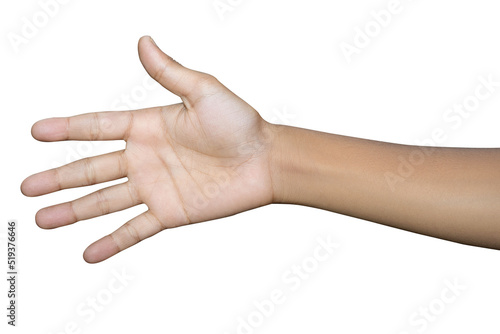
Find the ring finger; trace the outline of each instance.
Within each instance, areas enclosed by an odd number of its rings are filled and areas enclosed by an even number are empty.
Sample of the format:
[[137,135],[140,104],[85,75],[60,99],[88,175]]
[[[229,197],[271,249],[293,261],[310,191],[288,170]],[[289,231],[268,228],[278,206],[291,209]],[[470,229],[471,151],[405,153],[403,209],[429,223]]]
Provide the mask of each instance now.
[[133,186],[130,182],[127,182],[102,189],[73,201],[55,205],[50,207],[44,208],[37,212],[35,219],[38,226],[48,229],[59,227],[75,223],[75,222],[92,218],[123,210],[142,203],[137,194]]

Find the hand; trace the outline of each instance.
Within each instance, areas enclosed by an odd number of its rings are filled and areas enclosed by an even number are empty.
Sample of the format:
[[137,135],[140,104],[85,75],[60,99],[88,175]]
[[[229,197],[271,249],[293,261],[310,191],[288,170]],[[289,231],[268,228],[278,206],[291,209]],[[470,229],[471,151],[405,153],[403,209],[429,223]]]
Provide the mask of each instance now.
[[264,121],[254,109],[210,75],[185,68],[163,53],[149,37],[143,37],[139,42],[139,56],[147,72],[164,87],[181,98],[182,103],[142,110],[94,113],[65,118],[54,118],[42,120],[34,124],[32,130],[33,137],[41,141],[84,140],[126,140],[125,150],[81,160],[27,177],[21,185],[21,191],[27,196],[38,196],[64,189],[95,184],[127,177],[126,182],[103,189],[76,200],[41,209],[36,215],[36,223],[43,228],[55,228],[129,208],[142,203],[147,204],[147,211],[127,222],[114,232],[91,244],[84,253],[84,259],[91,263],[99,262],[165,229],[227,216],[271,203],[273,198],[273,189],[270,168],[270,154],[272,125]]

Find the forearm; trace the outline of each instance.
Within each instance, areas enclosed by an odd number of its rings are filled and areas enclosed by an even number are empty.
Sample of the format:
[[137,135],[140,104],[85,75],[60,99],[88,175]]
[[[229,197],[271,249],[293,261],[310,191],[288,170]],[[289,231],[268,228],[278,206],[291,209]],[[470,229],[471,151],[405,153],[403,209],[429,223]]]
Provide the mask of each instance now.
[[277,126],[274,138],[271,168],[273,177],[274,202],[299,204],[323,209],[419,233],[468,244],[500,249],[500,149],[428,148],[387,143],[335,135],[285,126]]

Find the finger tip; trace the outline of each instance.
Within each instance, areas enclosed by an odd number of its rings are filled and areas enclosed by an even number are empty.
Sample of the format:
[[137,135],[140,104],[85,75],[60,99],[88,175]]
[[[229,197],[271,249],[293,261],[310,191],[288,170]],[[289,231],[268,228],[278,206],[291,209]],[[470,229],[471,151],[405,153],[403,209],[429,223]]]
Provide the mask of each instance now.
[[35,215],[35,222],[39,228],[46,229],[50,229],[50,227],[45,223],[46,219],[46,209],[40,209]]
[[46,133],[44,125],[45,122],[46,124],[46,120],[41,120],[34,123],[31,129],[31,133],[32,137],[38,140],[43,140],[44,134]]
[[35,221],[38,226],[43,229],[52,229],[72,224],[76,222],[75,217],[72,215],[71,204],[68,202],[40,209],[35,216]]
[[144,36],[140,37],[139,42],[139,44],[141,44],[145,42],[147,42],[153,39],[151,37],[150,35],[142,35]]
[[84,251],[83,255],[83,259],[88,263],[91,264],[95,264],[101,262],[106,259],[102,255],[100,251],[91,245]]
[[43,172],[34,174],[28,177],[21,183],[20,188],[22,194],[28,197],[35,197],[53,192],[59,190],[60,190],[55,179],[55,175],[53,170]]
[[20,190],[23,195],[29,197],[30,197],[29,192],[29,191],[26,181],[27,183],[27,179],[23,180],[20,186]]
[[93,251],[89,251],[89,248],[88,248],[84,251],[83,256],[84,261],[90,264],[94,264],[100,262],[96,260],[97,257],[91,252]]
[[83,254],[83,257],[86,262],[92,264],[101,262],[105,260],[118,253],[119,251],[114,241],[110,235],[108,235],[93,243],[87,247]]
[[140,38],[138,46],[139,58],[141,62],[148,72],[148,73],[152,74],[147,70],[153,65],[157,62],[161,61],[165,55],[164,53],[150,36],[147,35]]
[[65,118],[49,118],[38,121],[34,123],[31,129],[31,135],[36,139],[40,141],[52,141],[68,139],[65,136],[67,130],[67,122]]
[[35,190],[31,181],[31,176],[23,180],[23,181],[20,186],[20,190],[23,195],[28,197],[32,197],[36,196],[36,194]]
[[144,49],[152,46],[156,46],[156,44],[153,40],[149,35],[144,35],[146,36],[143,36],[139,39],[138,44],[139,55],[140,57],[143,56],[144,51],[147,51]]

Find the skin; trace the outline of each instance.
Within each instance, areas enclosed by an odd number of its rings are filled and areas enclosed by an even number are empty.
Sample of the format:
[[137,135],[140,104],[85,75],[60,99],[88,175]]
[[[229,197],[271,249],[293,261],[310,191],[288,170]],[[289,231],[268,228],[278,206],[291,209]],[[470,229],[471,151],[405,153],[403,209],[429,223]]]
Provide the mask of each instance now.
[[429,153],[407,178],[391,179],[388,173],[397,173],[400,157],[405,157],[422,148],[360,139],[271,124],[263,120],[258,112],[210,75],[185,68],[160,50],[149,36],[139,40],[139,57],[147,72],[166,89],[180,97],[182,104],[130,111],[91,113],[72,117],[41,120],[32,126],[32,136],[39,141],[83,140],[126,140],[125,150],[81,160],[27,177],[21,185],[21,192],[27,196],[39,196],[64,189],[84,186],[125,178],[125,182],[98,191],[76,200],[41,209],[36,215],[36,223],[43,228],[55,228],[129,208],[142,203],[148,207],[147,211],[127,222],[114,232],[91,244],[84,252],[84,259],[90,263],[100,262],[137,243],[165,229],[224,217],[272,203],[290,203],[310,206],[361,218],[399,228],[462,243],[500,249],[500,149],[462,149],[438,148]]

